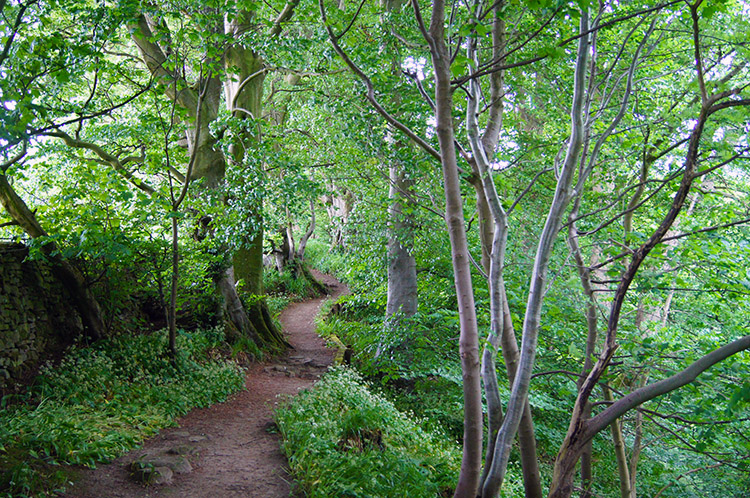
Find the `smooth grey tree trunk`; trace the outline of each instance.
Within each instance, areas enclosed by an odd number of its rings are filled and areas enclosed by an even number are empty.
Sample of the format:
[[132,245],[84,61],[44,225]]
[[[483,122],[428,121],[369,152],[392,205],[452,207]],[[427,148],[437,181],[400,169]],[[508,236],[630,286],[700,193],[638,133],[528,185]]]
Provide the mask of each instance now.
[[402,317],[411,317],[416,313],[418,304],[417,293],[417,281],[416,262],[413,254],[414,232],[414,223],[411,215],[404,212],[404,206],[411,203],[405,194],[411,190],[413,182],[407,178],[400,163],[395,162],[389,167],[390,177],[389,199],[391,203],[388,210],[387,244],[388,260],[387,276],[388,282],[386,312],[387,327],[396,326]]

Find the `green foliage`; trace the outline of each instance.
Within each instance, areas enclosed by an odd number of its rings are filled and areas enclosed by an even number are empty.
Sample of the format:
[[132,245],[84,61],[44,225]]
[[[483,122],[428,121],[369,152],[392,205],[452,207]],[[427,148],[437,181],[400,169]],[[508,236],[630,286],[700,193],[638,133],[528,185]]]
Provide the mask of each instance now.
[[417,265],[424,268],[418,279],[419,311],[414,317],[400,319],[390,324],[384,323],[387,284],[373,275],[371,265],[365,270],[356,270],[362,255],[345,252],[338,256],[352,281],[353,294],[339,298],[340,313],[326,315],[318,324],[318,332],[324,336],[334,335],[353,350],[353,364],[370,379],[377,382],[378,388],[394,402],[399,409],[417,414],[424,429],[444,431],[450,438],[459,441],[463,431],[462,381],[457,346],[459,331],[458,317],[455,307],[456,300],[445,240],[441,237],[424,237],[424,244],[419,248]]
[[177,344],[179,355],[175,364],[171,363],[166,354],[166,333],[130,337],[122,336],[99,343],[95,346],[74,348],[58,365],[45,367],[23,402],[2,407],[0,419],[0,497],[43,496],[61,483],[47,483],[46,474],[59,474],[60,464],[94,466],[99,462],[107,462],[136,447],[143,439],[172,424],[175,419],[195,407],[202,407],[224,400],[228,395],[241,389],[244,384],[243,371],[236,364],[219,358],[224,339],[222,331],[212,330],[179,333]]
[[342,368],[329,372],[312,390],[303,392],[283,405],[274,415],[284,439],[283,448],[288,457],[292,471],[306,496],[325,498],[334,496],[341,497],[384,498],[393,496],[394,490],[415,497],[449,496],[457,474],[459,455],[457,449],[446,442],[442,435],[424,432],[416,423],[381,396],[374,394],[360,376],[350,369]]
[[380,386],[400,409],[416,413],[422,420],[423,427],[444,432],[457,441],[461,439],[463,414],[460,365],[454,352],[455,342],[458,333],[455,313],[442,309],[430,314],[418,314],[391,327],[383,323],[383,308],[362,296],[355,295],[341,297],[337,303],[342,307],[342,314],[329,316],[318,322],[318,332],[324,337],[335,335],[354,350],[353,363],[370,378],[379,380]]
[[349,266],[347,258],[343,252],[339,250],[330,250],[329,245],[317,239],[313,239],[308,242],[305,253],[306,260],[309,261],[310,265],[316,269],[324,273],[334,275],[340,280],[344,282],[349,282],[347,270]]
[[267,300],[273,314],[280,312],[289,302],[301,301],[315,296],[315,290],[309,281],[302,275],[290,268],[286,268],[281,272],[273,268],[265,268],[263,278],[263,283],[267,296]]

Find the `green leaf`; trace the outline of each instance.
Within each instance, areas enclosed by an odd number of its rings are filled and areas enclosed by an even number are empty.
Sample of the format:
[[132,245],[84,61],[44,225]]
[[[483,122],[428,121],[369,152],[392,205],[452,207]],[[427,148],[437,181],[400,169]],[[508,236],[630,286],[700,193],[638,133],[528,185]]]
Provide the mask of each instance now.
[[458,77],[465,73],[467,69],[471,64],[471,60],[467,57],[462,55],[457,55],[453,63],[450,68],[451,72],[454,77]]
[[716,4],[712,3],[708,3],[702,10],[701,15],[701,17],[705,19],[709,19],[718,11],[718,7]]
[[580,349],[575,345],[576,344],[571,342],[568,347],[568,352],[570,356],[577,360],[581,358],[581,353]]
[[560,58],[566,55],[565,49],[563,47],[556,46],[552,47],[547,47],[543,50],[543,54],[548,57],[553,58]]

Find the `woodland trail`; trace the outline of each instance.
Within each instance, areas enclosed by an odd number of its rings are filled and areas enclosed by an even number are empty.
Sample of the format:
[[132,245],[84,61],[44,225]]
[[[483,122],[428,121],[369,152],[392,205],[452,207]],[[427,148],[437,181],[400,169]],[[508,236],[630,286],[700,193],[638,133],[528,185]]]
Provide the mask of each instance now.
[[[324,300],[347,293],[347,288],[332,277],[315,272],[315,276],[329,288],[330,295],[290,305],[279,317],[292,348],[279,358],[250,366],[246,376],[246,390],[236,394],[225,402],[203,409],[196,409],[179,419],[176,427],[165,429],[144,443],[143,447],[122,456],[110,464],[100,465],[96,469],[81,471],[80,479],[65,496],[69,498],[119,498],[164,497],[187,498],[278,498],[290,496],[291,488],[286,459],[280,449],[280,436],[272,431],[272,411],[278,395],[293,394],[312,385],[333,361],[334,351],[326,348],[324,340],[316,335],[314,321]],[[129,464],[145,455],[169,454],[185,457],[189,463],[185,473],[176,470],[169,484],[142,485],[130,477]]]

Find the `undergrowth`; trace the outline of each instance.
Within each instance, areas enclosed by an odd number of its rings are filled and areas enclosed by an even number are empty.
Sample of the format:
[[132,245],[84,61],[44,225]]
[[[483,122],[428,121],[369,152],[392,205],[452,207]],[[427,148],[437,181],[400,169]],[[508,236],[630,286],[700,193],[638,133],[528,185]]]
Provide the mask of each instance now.
[[277,315],[291,303],[305,300],[317,296],[316,291],[311,282],[303,275],[296,275],[289,267],[281,272],[274,268],[268,268],[264,270],[263,281],[264,287],[266,294],[266,301],[273,316]]
[[0,413],[0,498],[48,496],[65,487],[71,478],[70,470],[63,465],[81,465],[92,467],[101,462],[107,462],[132,449],[162,428],[173,424],[175,419],[195,407],[203,407],[226,399],[228,395],[241,389],[244,384],[243,370],[235,363],[224,359],[219,352],[224,340],[223,331],[213,330],[179,333],[177,345],[180,353],[173,365],[166,355],[166,333],[116,337],[88,347],[73,348],[56,367],[44,367],[26,396],[11,403],[4,397]]
[[351,267],[345,254],[339,249],[331,250],[329,245],[318,239],[311,239],[306,247],[305,256],[306,261],[309,261],[310,265],[323,273],[333,275],[339,280],[345,283],[350,284],[352,280],[350,273]]
[[310,498],[344,497],[381,498],[393,497],[396,489],[399,496],[433,498],[437,496],[450,496],[457,477],[461,452],[442,435],[425,432],[411,419],[383,397],[373,393],[358,374],[346,367],[330,371],[312,390],[303,392],[285,403],[274,414],[284,440],[283,447],[296,480],[302,491]]
[[335,336],[353,351],[352,364],[369,379],[375,381],[377,389],[388,397],[398,409],[416,413],[426,431],[440,430],[456,441],[460,441],[463,431],[462,379],[460,365],[452,351],[456,336],[453,314],[442,310],[428,314],[420,313],[408,319],[403,319],[398,327],[388,328],[384,325],[382,317],[372,312],[370,308],[379,306],[377,298],[370,300],[368,296],[351,295],[340,298],[337,302],[340,312],[321,314],[316,322],[319,335],[328,338]]

